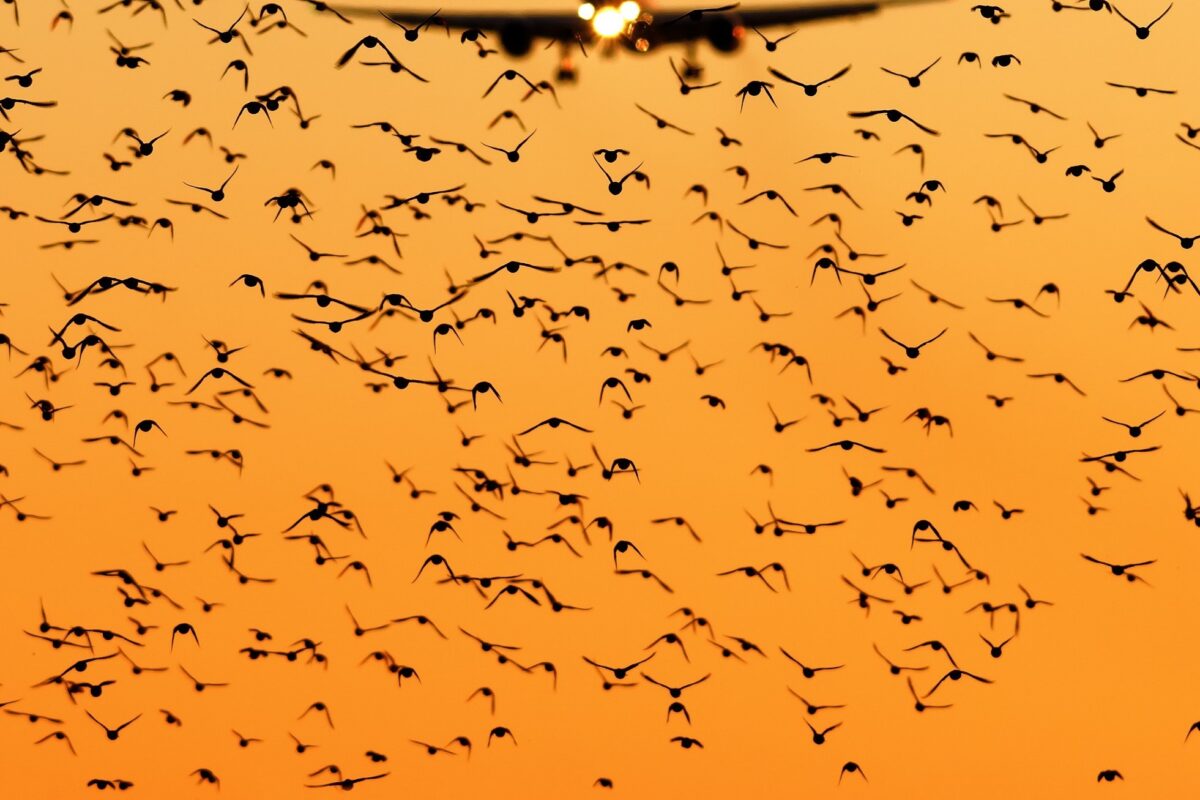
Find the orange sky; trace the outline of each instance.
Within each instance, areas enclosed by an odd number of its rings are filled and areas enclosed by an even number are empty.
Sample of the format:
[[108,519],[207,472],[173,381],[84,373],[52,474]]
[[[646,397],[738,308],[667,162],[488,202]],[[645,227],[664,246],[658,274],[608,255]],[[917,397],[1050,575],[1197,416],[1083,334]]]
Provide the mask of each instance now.
[[[6,81],[0,93],[59,105],[12,110],[0,129],[25,137],[38,163],[70,176],[28,175],[7,151],[0,160],[0,204],[58,219],[76,191],[137,202],[115,213],[172,218],[176,236],[102,223],[83,229],[98,245],[42,250],[70,233],[34,219],[1,220],[0,330],[15,344],[9,375],[44,353],[63,376],[52,386],[30,371],[0,386],[0,449],[0,493],[46,522],[0,513],[7,577],[0,585],[0,703],[62,720],[61,726],[0,715],[5,797],[74,798],[92,778],[133,780],[130,797],[207,796],[191,772],[211,768],[225,798],[304,796],[310,773],[336,763],[347,777],[391,773],[355,787],[360,796],[582,797],[602,775],[625,797],[719,797],[737,793],[949,798],[1063,797],[1124,790],[1140,797],[1184,796],[1199,777],[1183,735],[1200,714],[1189,634],[1200,620],[1190,576],[1198,552],[1179,491],[1198,497],[1195,415],[1177,417],[1157,380],[1119,381],[1151,367],[1200,373],[1197,298],[1190,288],[1169,297],[1143,273],[1124,305],[1110,298],[1143,258],[1189,263],[1190,254],[1144,219],[1190,235],[1200,154],[1178,141],[1195,89],[1188,56],[1200,9],[1179,2],[1143,42],[1119,18],[1009,0],[1000,26],[951,1],[803,28],[771,55],[755,37],[735,56],[693,53],[717,87],[682,96],[666,59],[684,51],[574,57],[580,81],[525,102],[515,83],[482,92],[509,65],[535,81],[553,77],[556,48],[512,64],[430,29],[414,44],[380,19],[346,25],[292,1],[284,7],[307,36],[243,27],[254,51],[214,44],[188,17],[222,28],[242,7],[218,0],[160,18],[73,1],[74,27],[49,30],[56,4],[21,1],[21,27],[0,7],[0,41],[27,62],[0,61],[4,75],[43,67],[28,90]],[[339,334],[291,317],[336,319],[338,312],[273,297],[323,280],[333,296],[372,308],[390,291],[426,308],[446,300],[447,272],[459,285],[509,259],[561,267],[551,245],[509,241],[484,262],[475,243],[519,231],[551,235],[566,252],[645,269],[503,273],[476,286],[452,308],[463,320],[485,306],[499,316],[434,339],[434,325],[399,316],[350,324]],[[607,517],[645,555],[619,554],[621,567],[653,569],[675,592],[613,572],[612,546],[603,530],[560,527],[582,557],[550,544],[509,553],[502,532],[528,542],[570,512],[551,495],[480,497],[505,520],[470,513],[458,465],[528,489],[583,494],[583,518]],[[296,329],[350,352],[403,354],[391,372],[429,380],[431,362],[460,388],[487,379],[501,392],[450,414],[433,388],[367,390],[372,375],[309,351]],[[34,684],[114,645],[93,635],[94,653],[34,640],[41,601],[52,624],[119,631],[138,664],[168,669],[135,677],[121,660],[100,662],[72,680],[116,680],[96,699]],[[77,310],[121,329],[103,333],[136,383],[114,398],[93,383],[118,379],[93,350],[76,366],[47,343]],[[536,577],[575,612],[503,598],[413,575],[433,552],[464,574]],[[839,213],[845,242],[882,258],[839,261],[851,271],[906,266],[869,287],[875,299],[900,294],[861,321],[836,315],[866,300],[857,277],[813,271],[813,248],[836,241],[824,213]],[[225,366],[252,384],[267,411],[238,396],[226,402],[267,430],[234,424],[227,413],[167,404],[232,387],[229,377],[184,394],[215,361],[204,338],[243,348]],[[367,539],[326,522],[304,523],[345,560],[316,567],[311,547],[282,537],[322,482],[362,521]],[[380,237],[354,238],[364,208],[461,183],[476,211],[431,200],[427,220],[388,210],[403,258]],[[712,677],[683,694],[693,724],[667,713],[668,693],[643,681],[607,692],[583,656],[617,667],[654,652],[644,671],[667,684]],[[946,681],[927,702],[954,706],[917,715],[905,684],[871,650],[875,644],[928,691],[947,668],[943,654],[902,648],[940,639],[963,668],[994,682]],[[531,225],[497,203],[536,209],[533,194],[571,201],[615,219],[651,219],[615,234],[552,217]],[[693,631],[680,632],[690,660],[655,638],[681,627],[683,605],[765,651],[737,664]],[[290,85],[314,123],[303,131],[288,109],[231,123],[249,96],[227,63],[246,59],[251,94]],[[350,127],[384,119],[404,131],[469,143],[493,164],[445,151],[424,165],[382,132]],[[991,578],[942,595],[933,576],[964,577],[954,555],[908,541],[924,517]],[[430,83],[357,64],[334,70],[339,54],[371,32]],[[279,651],[304,636],[317,641],[330,666],[244,657],[251,626],[269,631]],[[208,507],[243,515],[236,567],[275,583],[241,586],[209,544],[224,537]],[[106,274],[175,286],[165,301],[115,289],[66,308],[63,296]],[[90,574],[122,567],[182,604],[122,609],[116,581]],[[1012,615],[966,611],[979,602],[1021,602],[1018,584],[1055,604],[1021,612],[1020,634],[993,660],[983,642],[1013,635]],[[768,503],[785,519],[847,522],[811,536],[755,537],[747,512],[764,520]],[[610,172],[641,168],[651,179],[610,197],[590,154],[599,147],[631,150]],[[218,150],[183,136],[200,125],[244,159],[219,205],[184,184],[216,186],[231,172]],[[554,662],[559,681],[498,664],[459,629],[519,648],[519,663]],[[138,478],[125,452],[81,439],[127,432],[111,410],[163,427],[138,436]],[[127,154],[122,128],[163,137],[152,156],[114,174],[101,153]],[[594,432],[543,428],[518,440],[550,465],[513,465],[512,435],[555,415]],[[592,313],[552,324],[544,307],[515,319],[505,291]],[[263,203],[297,186],[316,213],[295,226]],[[835,426],[814,393],[876,409],[869,422]],[[355,638],[346,606],[366,625],[424,613],[450,637],[410,624]],[[1078,461],[1082,455],[1158,445],[1124,463],[1138,481]],[[1156,560],[1133,586],[1080,559],[1081,552],[1112,561]],[[816,747],[790,688],[814,702],[846,705],[808,719],[838,728]],[[889,577],[861,578],[856,561],[898,564],[909,582],[934,581],[906,597]],[[140,69],[116,69],[106,29],[127,45],[153,42]],[[654,280],[665,260],[681,265],[678,295],[712,302],[678,308]],[[810,360],[813,380],[761,352],[759,342],[784,342]],[[289,233],[320,251],[387,258],[402,274],[339,257],[311,263]],[[632,458],[641,477],[565,469],[592,463],[592,445],[607,459]],[[535,133],[513,165],[482,145],[513,146],[525,135],[514,121],[489,122],[509,108]],[[792,586],[760,581],[716,572],[778,561]],[[766,70],[814,81],[852,63],[852,71],[810,98]],[[846,114],[896,107],[942,135]],[[621,375],[640,409],[626,421],[600,385]],[[465,734],[474,753],[430,758],[409,739],[443,744]],[[384,649],[421,675],[402,684],[366,655]],[[758,249],[699,215],[708,210],[783,250]],[[1035,301],[1044,318],[987,298],[1032,298],[1050,281],[1062,295]],[[1062,173],[1078,163],[1104,178],[1123,169],[1116,193]],[[1019,224],[994,234],[979,196],[988,194]],[[241,449],[245,469],[185,454],[188,449]],[[1019,133],[1040,150],[1059,146],[1046,164],[990,133]],[[154,394],[144,365],[166,350],[178,354],[187,377],[160,363]],[[391,480],[386,461],[435,493],[414,500]],[[778,108],[759,96],[738,109],[738,88],[769,79]],[[860,610],[842,576],[895,603]],[[911,361],[878,328],[910,343],[948,332]],[[954,434],[905,418],[920,406],[951,419]],[[846,666],[807,681],[779,648],[811,664]],[[563,327],[568,357],[542,340],[536,320]],[[920,208],[904,197],[930,178],[947,187]],[[888,452],[806,451],[848,437]],[[1183,405],[1200,407],[1196,381],[1164,382]],[[1102,417],[1134,423],[1166,410],[1136,441]],[[1138,22],[1161,13],[1158,3],[1130,0],[1121,10]],[[916,90],[879,68],[912,73],[941,56]],[[144,715],[111,743],[84,712],[110,725]],[[658,131],[635,102],[697,134]],[[204,201],[230,218],[196,215],[165,200]],[[426,535],[441,510],[457,512],[456,532]],[[988,362],[967,333],[1024,363]],[[1104,81],[1179,90],[1141,99]],[[1174,330],[1132,325],[1142,302]],[[45,423],[28,406],[41,397],[67,409]],[[782,192],[798,216],[765,199],[738,203],[767,188]],[[842,184],[864,210],[807,187]],[[1044,104],[1068,120],[1032,114],[1004,93]],[[792,162],[829,150],[857,156],[826,165]],[[651,519],[684,515],[703,541]],[[1087,396],[1027,374],[1065,373]],[[269,297],[231,282],[245,272],[262,277]],[[735,303],[715,247],[739,270]],[[181,671],[230,686],[195,693]],[[881,485],[852,497],[843,471]],[[1110,487],[1086,514],[1087,477]],[[915,142],[927,149],[925,171],[898,149]],[[916,467],[933,493],[884,466]],[[353,559],[368,565],[374,585],[340,569]],[[334,728],[304,709],[318,699],[332,710]],[[157,574],[142,544],[163,560],[191,562]],[[68,733],[78,756],[60,742],[33,743],[56,729]],[[496,713],[470,694],[483,685],[496,691]],[[194,624],[201,642],[170,637],[179,622]],[[913,281],[965,308],[931,305]],[[33,451],[86,464],[56,471]],[[1070,214],[1035,226],[1018,196],[1043,215]],[[1125,786],[1097,783],[1102,769],[1120,769]],[[1117,138],[1096,150],[1086,123]],[[176,88],[192,93],[187,109],[162,97]],[[796,425],[776,434],[768,405]],[[986,62],[1008,52],[1022,60],[1006,70]],[[983,67],[955,63],[964,50],[983,55]],[[750,299],[783,316],[760,323]],[[870,778],[837,777],[850,759]],[[681,750],[673,736],[699,738],[704,749]],[[663,364],[643,344],[663,351],[688,343]],[[138,637],[129,615],[160,628]],[[650,384],[633,384],[626,367],[652,374]],[[517,738],[485,744],[498,724]],[[243,750],[231,730],[265,740]],[[744,144],[722,149],[717,125]],[[1004,521],[992,501],[1026,512]],[[289,733],[317,747],[297,755]],[[159,524],[149,506],[179,511]],[[879,489],[908,501],[889,510]],[[925,216],[905,228],[896,210]],[[909,370],[888,376],[882,356]],[[923,617],[903,626],[893,608]],[[706,185],[708,206],[686,189]],[[998,410],[986,394],[1015,398]]]

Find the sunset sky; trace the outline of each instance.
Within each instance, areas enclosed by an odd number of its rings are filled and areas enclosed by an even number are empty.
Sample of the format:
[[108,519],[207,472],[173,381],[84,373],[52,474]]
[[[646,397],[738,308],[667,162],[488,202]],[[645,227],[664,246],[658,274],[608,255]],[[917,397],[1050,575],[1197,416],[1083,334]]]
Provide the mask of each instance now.
[[[414,43],[381,18],[355,16],[352,26],[297,0],[282,3],[297,32],[238,26],[251,47],[208,41],[243,11],[233,0],[143,10],[70,0],[72,20],[52,26],[59,0],[20,0],[20,24],[0,5],[0,63],[0,77],[41,68],[28,88],[4,81],[0,95],[57,104],[13,107],[0,123],[50,174],[36,175],[0,151],[0,204],[32,216],[0,220],[0,330],[12,344],[0,397],[0,540],[8,570],[0,588],[0,705],[61,723],[0,714],[1,796],[51,799],[91,795],[90,779],[131,780],[126,797],[210,797],[194,771],[212,770],[224,798],[307,797],[305,784],[384,773],[354,796],[568,798],[592,796],[602,776],[620,797],[844,796],[976,798],[1188,795],[1200,781],[1196,660],[1198,542],[1182,493],[1200,502],[1198,413],[1177,415],[1171,399],[1200,410],[1200,290],[1142,271],[1124,303],[1112,300],[1144,258],[1194,268],[1194,255],[1146,219],[1184,236],[1200,235],[1195,200],[1200,158],[1182,123],[1199,124],[1194,46],[1200,6],[1178,2],[1143,41],[1117,14],[1054,10],[1043,0],[1007,0],[998,26],[954,0],[801,27],[772,54],[752,31],[739,50],[569,51],[579,79],[526,99],[520,79],[483,92],[509,67],[535,82],[552,79],[564,54],[557,45],[514,61],[428,27]],[[328,484],[365,531],[306,519],[287,535],[318,533],[336,559],[318,567],[310,544],[283,538]],[[136,203],[77,212],[171,219],[175,233],[106,220],[72,233],[58,224],[79,192]],[[80,659],[117,653],[99,630],[117,631],[142,675],[118,655],[66,679],[109,684],[97,698],[42,684]],[[500,271],[433,316],[375,314],[387,292],[429,309],[509,259],[558,271]],[[415,384],[402,391],[347,359],[313,352],[298,331],[410,379],[453,381],[450,392]],[[363,215],[398,198],[459,187],[474,211],[437,197],[381,212],[397,239],[364,234]],[[96,348],[69,359],[50,338],[79,312],[91,316],[63,338],[100,334],[122,366],[105,367]],[[490,164],[446,146],[426,164],[372,122],[468,145]],[[375,65],[377,48],[337,70],[338,57],[371,34],[428,83]],[[164,296],[115,288],[67,306],[66,297],[105,275],[171,286]],[[944,654],[913,645],[940,640],[962,669],[992,681],[946,680],[916,713],[906,677],[924,694],[951,668]],[[268,119],[238,109],[279,86],[290,87],[311,127],[301,129],[288,99]],[[323,292],[373,312],[336,333],[321,324],[356,312],[274,295]],[[91,650],[36,639],[42,605],[52,626],[91,628]],[[444,12],[575,11],[569,2],[446,4]],[[174,599],[123,608],[118,568]],[[505,536],[532,543],[570,514],[615,527],[555,526],[570,543],[507,550]],[[239,585],[212,508],[237,518],[236,569],[272,583]],[[500,663],[459,629],[508,646],[519,664],[554,663],[557,676]],[[974,580],[954,553],[910,539],[925,518],[988,580]],[[610,174],[643,173],[613,197],[592,153],[625,148]],[[460,576],[520,576],[476,592],[423,561],[439,553]],[[527,220],[499,205],[553,212],[537,195],[602,212]],[[247,657],[240,648],[294,649],[307,637],[328,660]],[[708,88],[681,95],[669,58],[701,64]],[[313,214],[295,223],[266,202],[299,189]],[[938,136],[848,113],[898,108]],[[618,667],[655,654],[614,689],[583,658]],[[682,694],[690,725],[643,673],[672,686],[712,676]],[[424,614],[448,637],[410,621],[356,638],[348,607],[364,627]],[[976,604],[1023,603],[1020,585],[1052,604],[989,615]],[[769,510],[783,520],[844,524],[772,537]],[[1119,10],[1142,24],[1164,11],[1158,0],[1128,0]],[[1115,563],[1154,561],[1128,583],[1080,554]],[[1121,464],[1133,478],[1080,459],[1145,446]],[[158,423],[129,449],[83,438],[131,435],[139,419]],[[814,83],[853,65],[811,98],[767,71]],[[191,186],[216,188],[233,172],[220,147],[244,154],[219,203]],[[858,562],[899,565],[913,595],[885,573],[864,578]],[[118,69],[110,36],[136,50],[149,64]],[[159,139],[150,157],[133,158],[123,129]],[[410,739],[442,746],[464,735],[474,748],[429,756]],[[400,687],[372,651],[417,670]],[[604,480],[594,452],[638,467]],[[785,343],[812,368],[771,357],[761,343]],[[887,451],[809,451],[845,438]],[[845,666],[807,680],[780,648],[812,666]],[[787,570],[758,578],[717,573],[775,563]],[[506,485],[503,492],[472,492],[474,469]],[[711,621],[712,633],[684,629],[683,606]],[[245,468],[187,450],[240,450]],[[1007,227],[995,233],[983,195],[999,199]],[[751,81],[770,81],[771,100],[735,94]],[[142,716],[111,742],[85,711],[109,726]],[[879,329],[910,345],[940,336],[912,360]],[[940,57],[916,89],[880,68],[911,75]],[[614,232],[574,221],[649,220]],[[866,614],[843,578],[879,597]],[[1162,412],[1136,439],[1108,419],[1135,424]],[[830,243],[843,273],[813,266]],[[809,716],[790,690],[817,704],[845,705]],[[554,613],[536,578],[561,602],[587,609]],[[515,164],[485,145],[510,149],[532,132]],[[221,365],[206,340],[242,349]],[[454,531],[430,532],[441,511],[455,512]],[[673,590],[613,570],[651,570]],[[659,129],[636,104],[693,133]],[[892,675],[874,649],[918,671]],[[733,227],[787,249],[751,248]],[[44,398],[61,410],[46,422],[31,405]],[[1143,97],[1105,82],[1175,91]],[[59,380],[25,368],[47,355]],[[932,179],[931,205],[905,198]],[[519,319],[509,296],[539,299]],[[223,686],[196,692],[182,671]],[[836,729],[817,747],[806,724]],[[1017,134],[1047,157],[990,134]],[[919,407],[951,422],[925,429]],[[438,327],[492,309],[451,334]],[[857,275],[904,266],[866,286]],[[568,425],[517,434],[553,416]],[[1123,380],[1155,368],[1182,376]],[[504,518],[473,511],[462,490]],[[312,262],[296,240],[333,256]],[[537,463],[514,464],[514,441]],[[795,163],[828,151],[855,157]],[[117,397],[95,383],[127,381]],[[848,475],[873,485],[854,497]],[[1008,643],[997,660],[982,639]],[[723,148],[717,127],[743,144]],[[591,314],[550,319],[577,305]],[[500,393],[470,395],[481,380]]]

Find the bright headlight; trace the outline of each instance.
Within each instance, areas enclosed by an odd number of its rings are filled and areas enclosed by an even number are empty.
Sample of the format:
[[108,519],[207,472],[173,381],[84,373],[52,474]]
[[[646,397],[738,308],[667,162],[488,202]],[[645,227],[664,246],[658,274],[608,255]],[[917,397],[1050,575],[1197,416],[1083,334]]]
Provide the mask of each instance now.
[[626,22],[620,11],[610,6],[606,6],[598,10],[592,20],[593,28],[597,35],[604,38],[611,38],[620,34],[624,29]]

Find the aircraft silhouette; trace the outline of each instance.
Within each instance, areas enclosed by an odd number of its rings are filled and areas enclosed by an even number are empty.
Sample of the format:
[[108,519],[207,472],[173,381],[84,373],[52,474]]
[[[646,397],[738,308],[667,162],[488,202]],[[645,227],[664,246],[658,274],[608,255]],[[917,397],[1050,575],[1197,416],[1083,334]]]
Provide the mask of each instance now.
[[[518,12],[485,13],[341,8],[341,13],[350,16],[372,16],[378,13],[404,30],[407,41],[416,41],[422,31],[434,26],[459,32],[462,43],[477,43],[491,33],[498,34],[501,47],[510,57],[526,56],[540,40],[562,45],[565,51],[578,45],[586,56],[589,45],[619,46],[636,53],[647,53],[661,45],[690,44],[705,40],[720,53],[736,52],[751,34],[768,28],[871,14],[893,7],[937,0],[875,0],[871,2],[831,2],[763,8],[743,8],[739,2],[713,8],[658,13],[635,2],[601,2],[584,2],[573,12],[545,14]],[[565,64],[559,72],[559,80],[574,79],[574,70]],[[760,34],[768,51],[773,52],[783,39],[770,40]]]

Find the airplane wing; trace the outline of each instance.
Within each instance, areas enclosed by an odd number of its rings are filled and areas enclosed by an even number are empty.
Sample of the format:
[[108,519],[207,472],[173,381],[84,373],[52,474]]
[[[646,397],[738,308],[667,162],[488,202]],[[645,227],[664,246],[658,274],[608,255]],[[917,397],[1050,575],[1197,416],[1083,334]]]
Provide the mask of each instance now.
[[341,12],[348,16],[375,16],[382,15],[409,28],[428,22],[435,28],[446,27],[455,31],[476,30],[488,33],[498,32],[511,25],[518,24],[536,38],[564,39],[571,40],[577,35],[588,37],[592,32],[591,25],[576,14],[558,13],[554,14],[515,12],[503,14],[492,13],[409,11],[367,8],[340,8]]
[[[735,13],[742,24],[760,28],[783,25],[803,23],[878,12],[889,6],[900,5],[894,0],[877,0],[873,2],[828,3],[817,5],[792,6],[739,10]],[[907,0],[909,4],[921,0]]]
[[[932,2],[938,0],[875,0],[871,2],[844,2],[743,9],[739,7],[730,12],[724,18],[743,26],[761,29],[858,16],[879,12],[889,7],[925,2]],[[679,43],[706,38],[711,30],[707,14],[698,23],[685,19],[671,25],[664,24],[687,10],[676,13],[662,14],[662,23],[655,19],[654,32],[661,42]]]

